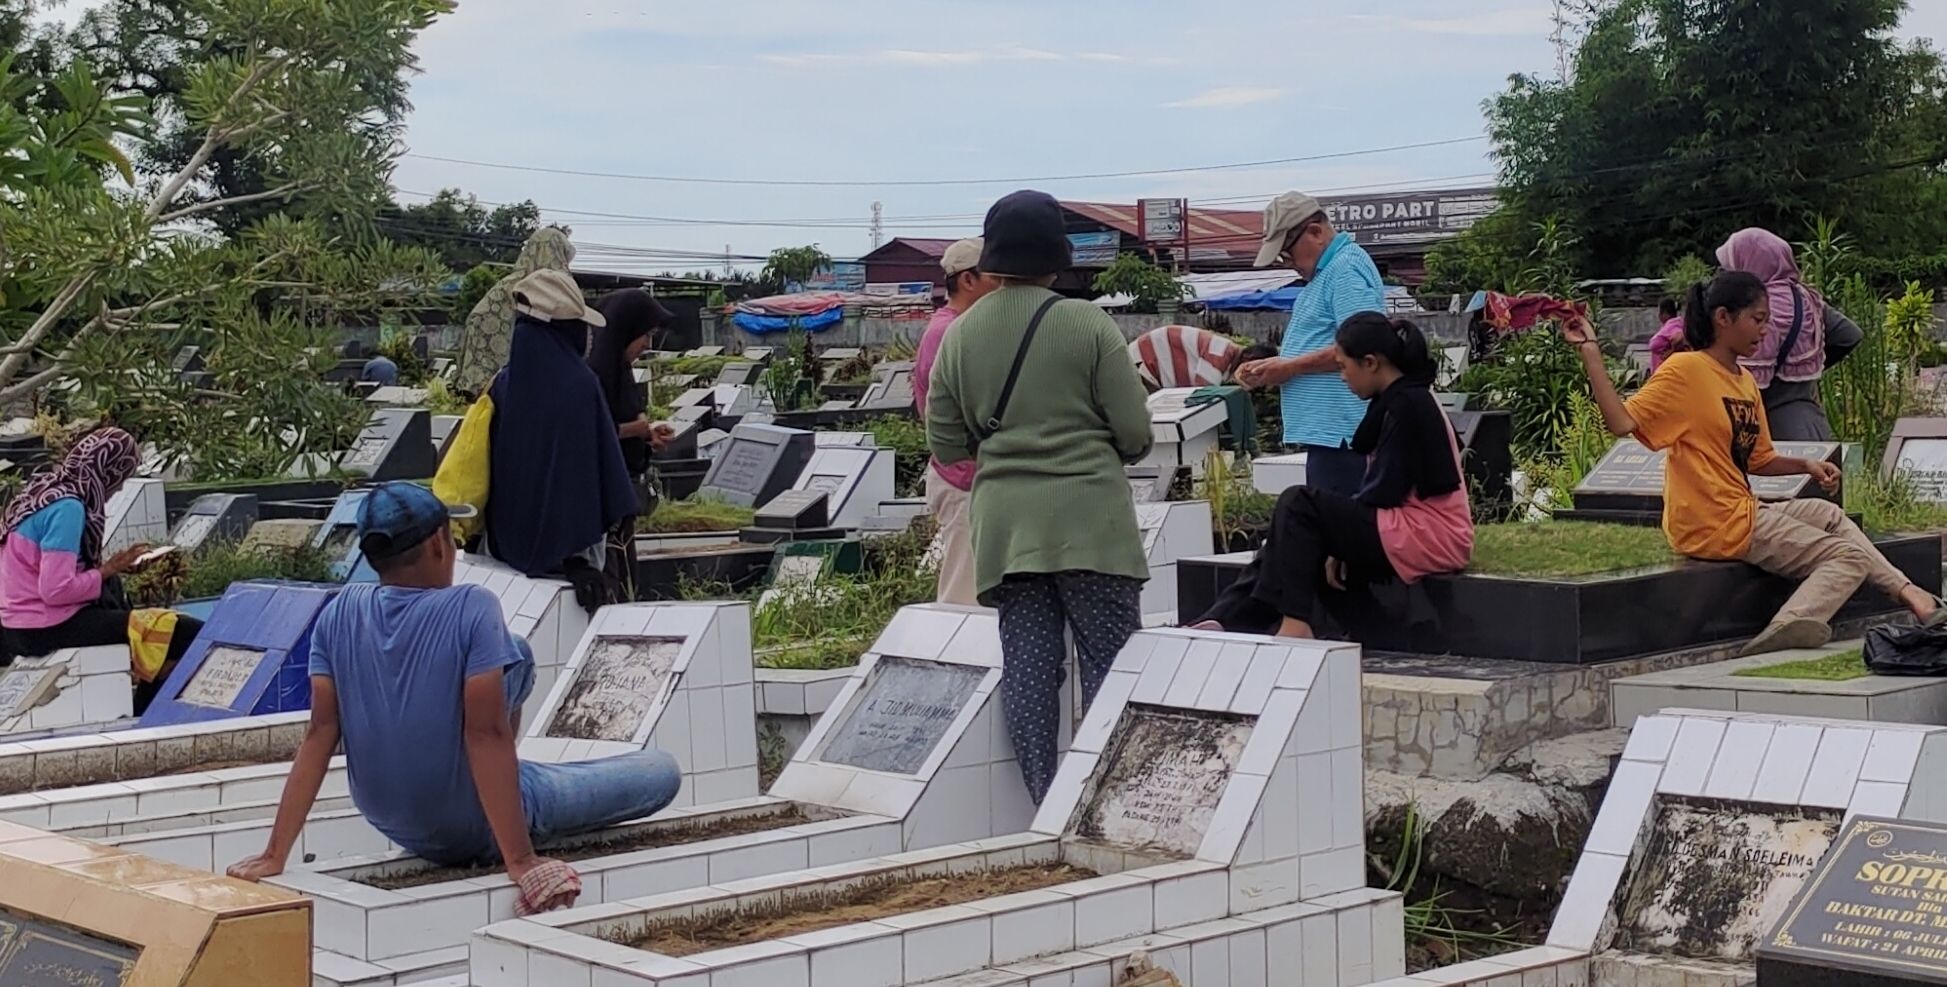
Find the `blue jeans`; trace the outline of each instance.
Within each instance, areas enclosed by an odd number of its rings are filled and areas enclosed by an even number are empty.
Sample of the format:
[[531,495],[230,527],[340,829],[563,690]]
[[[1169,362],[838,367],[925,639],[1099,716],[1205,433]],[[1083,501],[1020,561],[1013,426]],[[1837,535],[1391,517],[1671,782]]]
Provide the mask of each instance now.
[[[589,761],[557,764],[521,761],[518,766],[523,807],[533,843],[538,849],[546,843],[650,816],[670,805],[681,789],[682,770],[670,754],[651,749]],[[535,663],[526,641],[515,639],[523,660],[504,669],[509,714],[521,707],[535,686]],[[500,860],[499,847],[491,841],[480,856],[488,862]]]
[[1306,486],[1351,497],[1356,496],[1363,482],[1368,462],[1364,455],[1343,447],[1335,448],[1313,445],[1305,445],[1300,447],[1306,454]]

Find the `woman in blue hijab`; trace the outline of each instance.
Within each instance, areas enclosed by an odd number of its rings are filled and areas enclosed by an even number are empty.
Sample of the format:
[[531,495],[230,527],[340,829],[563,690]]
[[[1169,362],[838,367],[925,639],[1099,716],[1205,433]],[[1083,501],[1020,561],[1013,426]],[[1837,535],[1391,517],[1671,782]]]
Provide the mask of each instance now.
[[590,608],[625,597],[621,587],[603,576],[612,534],[629,537],[639,504],[601,385],[583,358],[590,327],[604,326],[603,315],[587,307],[571,275],[545,269],[528,276],[516,286],[516,317],[508,364],[492,383],[491,484],[487,505],[485,552],[529,576],[564,576],[574,583],[580,603]]

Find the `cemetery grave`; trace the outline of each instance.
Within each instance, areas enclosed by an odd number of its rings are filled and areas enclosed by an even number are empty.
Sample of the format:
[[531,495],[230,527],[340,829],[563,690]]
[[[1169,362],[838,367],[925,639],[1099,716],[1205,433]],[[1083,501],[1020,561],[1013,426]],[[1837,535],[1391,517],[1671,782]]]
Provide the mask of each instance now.
[[1844,982],[1882,987],[1913,987],[1940,982],[1947,974],[1947,940],[1940,917],[1944,896],[1936,865],[1947,858],[1947,828],[1933,822],[1857,817],[1848,821],[1845,831],[1756,950],[1758,981],[1770,987],[1806,987]]
[[[844,692],[821,722],[820,733],[786,769],[771,795],[710,801],[542,848],[550,856],[573,860],[582,874],[584,905],[840,863],[1020,830],[1034,817],[992,696],[1001,675],[996,617],[947,608],[925,607],[906,610],[887,630],[877,651],[853,673]],[[273,881],[313,897],[318,911],[319,975],[325,983],[349,983],[376,964],[429,977],[465,964],[467,936],[483,924],[512,917],[514,889],[497,868],[441,869],[396,853],[335,862],[290,873]],[[754,736],[750,709],[741,707],[742,729]],[[693,701],[689,714],[692,726],[702,723]],[[738,701],[751,703],[747,684]]]
[[1176,564],[1178,559],[1206,554],[1211,546],[1212,521],[1210,504],[1199,501],[1136,504],[1137,517],[1151,576],[1143,588],[1142,609],[1146,625],[1175,623],[1177,616]]
[[310,982],[307,948],[311,915],[307,901],[285,891],[238,882],[20,826],[0,823],[0,983],[20,987],[203,987],[238,983],[244,970],[252,987],[303,987]]
[[312,546],[328,558],[332,577],[343,582],[376,582],[378,577],[365,560],[357,538],[358,513],[368,490],[346,490],[333,504],[329,514],[315,535]]
[[1947,503],[1947,419],[1931,418],[1902,418],[1896,422],[1893,432],[1888,440],[1881,464],[1881,476],[1888,479],[1902,475],[1912,484],[1916,498],[1931,503]]
[[861,409],[908,409],[913,408],[915,397],[912,377],[916,366],[910,361],[888,361],[878,364],[874,369],[872,382],[855,406]]
[[740,506],[755,508],[793,486],[810,462],[815,451],[815,441],[812,432],[758,424],[740,425],[732,430],[725,449],[717,454],[702,487],[703,493]]
[[471,982],[489,987],[600,978],[615,985],[695,982],[826,987],[962,982],[1003,987],[1051,982],[1112,983],[1134,951],[1143,950],[1184,983],[1198,986],[1361,984],[1404,974],[1403,909],[1398,895],[1365,888],[1357,648],[1180,631],[1144,631],[1131,638],[1061,764],[1053,788],[1026,832],[806,871],[722,883],[491,925],[473,934]]
[[[791,488],[793,492],[826,494],[829,527],[840,529],[855,529],[861,527],[866,517],[877,513],[880,503],[893,499],[895,479],[894,453],[890,450],[866,447],[828,447],[816,448]],[[770,502],[768,498],[758,503],[760,507]]]
[[1229,420],[1228,409],[1220,400],[1192,406],[1189,399],[1199,389],[1193,388],[1160,389],[1146,399],[1152,419],[1153,448],[1136,466],[1155,466],[1170,470],[1187,467],[1195,476],[1202,476],[1207,455],[1218,449],[1222,433]]
[[429,393],[425,388],[390,385],[374,387],[364,398],[368,404],[397,408],[424,409],[429,401]]
[[[1656,525],[1661,523],[1664,483],[1663,474],[1668,452],[1652,452],[1632,438],[1618,439],[1573,491],[1574,510],[1554,512],[1558,518],[1588,521],[1610,521]],[[1826,494],[1809,476],[1748,477],[1751,489],[1762,501],[1778,501],[1812,497],[1843,502],[1840,494]],[[1779,456],[1799,457],[1843,466],[1841,446],[1837,443],[1803,443],[1779,442],[1774,445]]]
[[437,414],[430,418],[430,438],[434,448],[435,458],[435,467],[443,461],[464,420],[463,415]]
[[0,738],[107,726],[124,722],[134,714],[129,648],[124,644],[93,647],[60,650],[41,657],[18,656],[9,667],[0,668]]
[[338,462],[339,469],[374,482],[428,479],[436,472],[440,453],[434,442],[431,413],[416,407],[384,408],[376,412]]
[[310,633],[322,609],[337,594],[334,587],[266,584],[235,584],[228,590],[208,622],[139,721],[142,727],[161,727],[175,724],[309,710],[311,690],[308,666]]
[[258,498],[251,494],[218,494],[205,495],[197,498],[171,531],[169,542],[192,554],[205,545],[214,542],[241,542],[258,518]]
[[1886,723],[1947,724],[1947,678],[1916,676],[1873,676],[1864,668],[1859,640],[1839,641],[1822,649],[1768,654],[1684,668],[1661,670],[1613,680],[1610,685],[1614,723],[1624,727],[1663,708],[1710,708],[1762,714],[1799,715]]
[[108,501],[104,508],[103,555],[109,557],[135,544],[163,544],[168,538],[167,506],[163,480],[135,478],[125,482]]

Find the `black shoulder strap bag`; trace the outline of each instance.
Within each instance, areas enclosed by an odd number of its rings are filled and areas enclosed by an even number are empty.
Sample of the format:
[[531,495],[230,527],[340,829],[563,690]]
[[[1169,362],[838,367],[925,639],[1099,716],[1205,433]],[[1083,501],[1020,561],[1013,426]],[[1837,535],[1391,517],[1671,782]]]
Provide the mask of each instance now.
[[984,422],[970,422],[970,427],[977,444],[988,440],[1001,429],[1004,416],[1024,365],[1026,355],[1044,318],[1053,307],[1064,299],[1060,295],[1054,294],[1040,305],[1029,322],[993,411]]
[[1782,373],[1789,356],[1802,332],[1804,321],[1804,302],[1803,297],[1797,285],[1792,285],[1794,311],[1792,324],[1778,352],[1773,373]]

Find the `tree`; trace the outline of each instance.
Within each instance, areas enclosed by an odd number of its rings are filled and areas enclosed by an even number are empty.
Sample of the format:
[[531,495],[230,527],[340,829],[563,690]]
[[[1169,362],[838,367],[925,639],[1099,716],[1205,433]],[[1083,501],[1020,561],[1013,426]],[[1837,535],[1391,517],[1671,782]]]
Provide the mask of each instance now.
[[1162,301],[1177,302],[1189,294],[1189,288],[1169,273],[1135,253],[1125,252],[1097,275],[1093,282],[1093,290],[1104,295],[1127,295],[1132,298],[1131,309],[1139,313],[1156,313]]
[[[76,55],[57,78],[35,78],[0,61],[0,224],[8,236],[0,267],[0,401],[21,399],[64,377],[66,399],[137,425],[170,454],[219,474],[245,469],[273,472],[300,454],[335,449],[364,413],[311,372],[331,363],[331,352],[304,349],[344,323],[373,320],[426,305],[446,273],[432,253],[387,242],[361,243],[342,232],[346,220],[371,213],[381,201],[390,152],[355,135],[366,104],[359,79],[404,62],[412,37],[451,6],[444,0],[227,0],[194,7],[214,46],[237,53],[189,62],[178,104],[184,125],[200,135],[189,159],[173,171],[144,168],[173,125],[157,119],[146,96],[102,80],[85,54]],[[218,153],[246,162],[271,183],[264,191],[227,196],[197,186]],[[216,385],[202,387],[157,377],[179,343],[203,344]],[[234,232],[207,230],[207,220],[240,206],[304,202]]]
[[1573,81],[1562,83],[1519,74],[1486,107],[1510,220],[1470,236],[1477,245],[1495,234],[1524,240],[1540,217],[1555,215],[1582,234],[1578,264],[1587,276],[1618,276],[1662,271],[1680,257],[1707,253],[1735,228],[1763,225],[1791,238],[1821,215],[1839,216],[1876,255],[1933,249],[1947,234],[1947,78],[1939,54],[1922,44],[1903,46],[1893,38],[1905,0],[1608,0],[1598,6],[1574,60]]
[[532,200],[487,209],[472,196],[451,188],[442,190],[426,203],[401,206],[393,204],[383,208],[377,222],[381,233],[396,242],[437,252],[454,272],[466,272],[482,264],[511,264],[516,260],[526,240],[540,228],[540,210]]
[[831,258],[817,244],[807,246],[775,249],[770,255],[759,279],[772,283],[781,291],[786,284],[793,282],[801,284],[809,280],[811,276],[831,263]]

